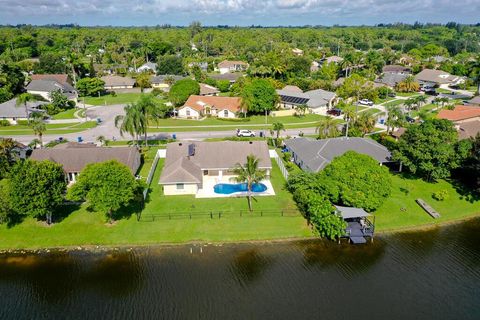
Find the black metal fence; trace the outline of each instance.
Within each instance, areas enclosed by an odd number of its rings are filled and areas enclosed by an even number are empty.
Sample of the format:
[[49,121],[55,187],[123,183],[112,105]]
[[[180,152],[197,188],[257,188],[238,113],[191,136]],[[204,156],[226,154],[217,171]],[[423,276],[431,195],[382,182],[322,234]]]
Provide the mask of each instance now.
[[151,222],[159,220],[200,219],[212,219],[210,220],[238,217],[244,218],[261,217],[297,217],[302,215],[297,209],[286,209],[284,210],[255,210],[251,212],[247,210],[233,211],[224,211],[220,210],[204,211],[175,212],[167,212],[154,214],[148,213],[143,213],[137,218],[141,222]]

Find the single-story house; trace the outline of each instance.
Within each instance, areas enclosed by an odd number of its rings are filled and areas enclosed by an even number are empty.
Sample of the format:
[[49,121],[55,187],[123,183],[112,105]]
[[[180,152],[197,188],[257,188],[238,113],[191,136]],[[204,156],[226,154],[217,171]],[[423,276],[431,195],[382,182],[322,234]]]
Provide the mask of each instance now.
[[281,109],[294,109],[301,105],[307,105],[311,113],[320,114],[324,114],[326,111],[334,106],[337,95],[333,92],[327,91],[322,89],[318,89],[304,92],[299,88],[295,86],[285,86],[284,88],[276,91],[280,98],[279,107]]
[[94,64],[93,66],[95,71],[97,75],[110,74],[108,75],[126,73],[128,68],[126,65],[118,64],[119,65],[103,64]]
[[480,107],[476,106],[457,105],[453,110],[442,109],[437,116],[440,119],[445,119],[450,120],[456,124],[477,120],[480,120]]
[[232,61],[224,60],[218,64],[218,69],[221,74],[229,73],[234,72],[240,72],[244,71],[249,67],[248,63],[241,61]]
[[195,67],[193,66],[197,66],[199,67],[201,71],[206,72],[208,71],[208,62],[190,62],[192,63],[188,63],[188,67],[191,68]]
[[302,170],[310,172],[319,172],[336,157],[342,155],[348,151],[354,151],[361,154],[365,154],[370,156],[376,160],[381,164],[386,163],[391,161],[391,154],[386,147],[371,139],[355,137],[341,137],[337,138],[333,138],[316,140],[307,138],[298,138],[285,140],[285,144],[288,151],[292,153],[293,160]]
[[126,89],[130,89],[133,88],[135,84],[135,80],[129,77],[125,77],[114,75],[110,75],[108,76],[104,76],[100,78],[105,82],[104,87],[105,90]]
[[217,88],[207,84],[201,83],[199,84],[200,88],[200,92],[199,95],[204,96],[217,96],[220,92],[221,91]]
[[236,118],[238,113],[247,111],[242,109],[241,98],[235,97],[202,96],[198,95],[191,95],[182,107],[177,108],[177,116],[181,118],[187,118],[198,119],[207,116],[212,116],[222,118]]
[[175,83],[177,81],[184,79],[184,77],[183,76],[173,75],[160,75],[156,76],[152,76],[150,82],[151,80],[151,84],[152,88],[158,88],[167,91],[170,89],[171,84]]
[[213,192],[214,186],[221,183],[234,183],[235,176],[232,170],[239,164],[245,164],[248,155],[253,155],[259,159],[259,169],[266,170],[268,180],[272,167],[267,144],[263,141],[250,141],[246,142],[230,141],[222,141],[220,142],[176,142],[167,144],[165,164],[160,177],[159,184],[163,185],[163,190],[165,195],[181,195],[190,194],[197,195],[203,193]]
[[453,85],[453,86],[461,84],[465,82],[464,77],[452,75],[447,72],[440,70],[428,69],[424,69],[419,73],[415,76],[415,80],[422,86],[426,87],[430,87],[439,86],[443,84],[449,85]]
[[212,74],[208,76],[217,81],[227,80],[232,84],[236,82],[237,80],[238,79],[244,76],[244,74],[239,72],[235,72],[237,73],[232,73],[216,74]]
[[157,68],[157,64],[152,62],[146,62],[135,71],[138,73],[147,72],[151,72],[156,73]]
[[112,160],[116,160],[129,168],[132,175],[135,175],[141,164],[141,158],[139,150],[135,147],[117,147],[113,148],[107,147],[98,147],[93,144],[83,144],[72,142],[60,144],[52,148],[38,149],[34,149],[30,158],[37,161],[48,160],[62,165],[67,179],[67,183],[74,183],[80,172],[84,169],[86,165],[93,163],[98,163]]
[[321,63],[325,63],[327,64],[332,63],[339,64],[343,62],[345,60],[341,57],[337,56],[334,55],[334,56],[327,57],[320,60]]
[[68,84],[72,85],[73,83],[69,75],[67,74],[34,74],[30,75],[30,80],[46,80],[55,81],[63,85]]
[[458,136],[460,140],[465,139],[476,137],[480,132],[480,120],[475,120],[471,121],[465,122],[457,124],[456,128],[458,132]]
[[17,123],[17,120],[27,120],[32,112],[41,112],[41,106],[47,103],[45,102],[35,101],[31,101],[27,102],[27,110],[24,104],[17,105],[17,99],[15,98],[0,104],[0,120],[8,120],[10,123],[15,124]]
[[406,74],[410,74],[411,72],[411,68],[405,66],[399,65],[386,65],[382,68],[382,72],[385,73],[389,73]]
[[304,51],[298,48],[294,48],[293,50],[292,48],[292,53],[297,56],[303,56],[304,52]]
[[78,95],[77,91],[69,84],[61,84],[55,81],[51,80],[32,80],[26,87],[27,92],[33,95],[37,95],[48,101],[52,101],[51,96],[52,92],[59,91],[69,99],[67,100],[77,101]]
[[379,84],[381,84],[392,88],[396,87],[397,84],[403,81],[408,77],[409,77],[409,74],[405,73],[388,72],[384,72],[381,76],[374,81],[374,83]]

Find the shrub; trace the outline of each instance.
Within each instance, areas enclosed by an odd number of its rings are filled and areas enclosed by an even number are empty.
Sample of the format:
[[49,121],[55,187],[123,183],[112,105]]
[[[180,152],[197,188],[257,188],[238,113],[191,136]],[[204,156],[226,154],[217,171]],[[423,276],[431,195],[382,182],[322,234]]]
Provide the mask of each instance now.
[[18,120],[16,121],[18,125],[22,125],[27,126],[29,124],[28,120]]
[[2,120],[0,120],[0,127],[6,127],[11,125],[9,121],[4,119]]
[[158,88],[154,88],[153,90],[152,88],[151,94],[154,96],[158,96],[162,94],[163,92],[162,90]]
[[114,97],[117,95],[115,91],[110,91],[109,95],[110,94],[113,98]]
[[282,158],[283,156],[283,160],[287,162],[290,162],[291,158],[292,158],[292,154],[289,152],[284,152]]
[[438,201],[443,201],[449,198],[449,194],[447,190],[440,190],[432,193],[432,198]]
[[294,164],[291,162],[287,162],[286,164],[285,162],[285,168],[288,169],[286,170],[290,172],[291,171],[294,169]]

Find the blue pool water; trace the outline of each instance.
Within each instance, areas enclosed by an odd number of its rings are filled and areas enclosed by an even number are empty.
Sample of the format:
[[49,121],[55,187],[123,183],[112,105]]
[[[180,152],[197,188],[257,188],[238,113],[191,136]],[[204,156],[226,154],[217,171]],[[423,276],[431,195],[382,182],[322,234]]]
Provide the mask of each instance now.
[[[214,192],[220,194],[230,194],[238,192],[247,192],[247,184],[245,183],[233,184],[228,184],[222,183],[214,186]],[[261,183],[257,183],[252,185],[252,192],[259,193],[259,192],[263,192],[267,190],[267,186]]]

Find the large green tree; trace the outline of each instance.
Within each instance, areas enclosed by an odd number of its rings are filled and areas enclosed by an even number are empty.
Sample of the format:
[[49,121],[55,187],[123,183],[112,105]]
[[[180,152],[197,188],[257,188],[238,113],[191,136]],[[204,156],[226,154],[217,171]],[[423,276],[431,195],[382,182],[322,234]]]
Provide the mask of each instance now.
[[87,165],[78,176],[77,182],[68,190],[67,198],[74,201],[87,201],[92,208],[97,211],[104,212],[108,217],[112,224],[114,217],[114,213],[123,207],[127,206],[135,199],[139,192],[139,185],[130,171],[128,167],[115,160]]
[[335,204],[362,208],[368,211],[372,211],[378,208],[390,194],[392,186],[392,180],[388,168],[379,164],[376,160],[367,155],[357,153],[353,151],[349,151],[341,156],[337,157],[320,172],[319,177],[319,184],[323,194],[329,198]]
[[249,113],[254,114],[263,114],[270,111],[275,109],[278,101],[278,96],[272,82],[266,79],[255,79],[245,85],[241,94],[242,98],[242,103],[245,108]]
[[401,137],[393,153],[393,159],[399,161],[413,173],[420,176],[428,181],[440,179],[450,176],[451,170],[457,168],[463,160],[467,157],[469,146],[463,142],[457,142],[458,134],[451,121],[443,119],[431,119],[425,121],[419,125],[411,125]]
[[173,55],[168,55],[166,56],[162,56],[157,59],[157,70],[156,70],[158,75],[184,75],[183,59],[181,56]]
[[44,217],[49,225],[52,221],[52,215],[55,210],[63,201],[63,197],[66,190],[66,182],[64,172],[62,166],[47,160],[45,161],[36,161],[28,160],[26,161],[20,161],[15,164],[11,170],[9,189],[12,209],[17,213],[35,217],[37,218]]
[[104,86],[105,82],[99,78],[94,78],[96,77],[91,78],[87,77],[81,79],[77,81],[77,89],[80,95],[83,96],[96,96],[100,93],[104,91]]
[[260,183],[266,176],[266,171],[259,168],[259,159],[252,155],[248,155],[245,164],[238,163],[233,171],[236,176],[235,179],[237,182],[246,183],[247,185],[247,195],[249,210],[253,211],[251,197],[252,199],[252,190],[253,184]]
[[174,106],[180,106],[184,104],[190,95],[198,95],[200,92],[200,88],[199,84],[195,80],[189,79],[183,79],[174,83],[171,88],[169,92],[169,98],[171,102]]

